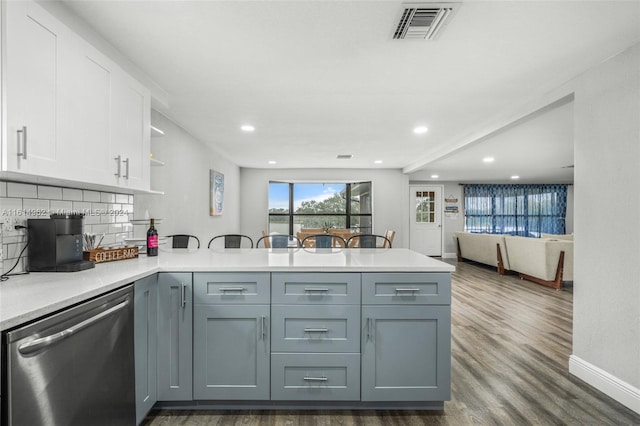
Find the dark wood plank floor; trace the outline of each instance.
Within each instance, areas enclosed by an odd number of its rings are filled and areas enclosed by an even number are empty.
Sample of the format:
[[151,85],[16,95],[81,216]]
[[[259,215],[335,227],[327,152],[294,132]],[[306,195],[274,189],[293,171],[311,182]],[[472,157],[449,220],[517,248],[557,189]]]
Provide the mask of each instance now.
[[458,268],[453,277],[452,326],[452,400],[445,403],[445,411],[303,411],[154,411],[145,419],[144,426],[177,425],[245,425],[249,426],[268,425],[381,425],[595,425],[640,425],[640,415],[636,414],[568,373],[568,359],[572,351],[572,289],[558,291],[521,280],[512,275],[500,276],[492,269],[473,264],[450,261]]

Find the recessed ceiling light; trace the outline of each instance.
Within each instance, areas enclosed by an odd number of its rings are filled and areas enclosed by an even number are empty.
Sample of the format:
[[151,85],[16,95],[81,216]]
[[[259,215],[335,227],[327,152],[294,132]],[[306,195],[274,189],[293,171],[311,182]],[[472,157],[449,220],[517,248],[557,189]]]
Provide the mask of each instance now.
[[382,164],[383,162],[383,160],[375,160],[374,163],[377,164]]
[[511,179],[516,180],[520,178],[521,177],[517,175],[513,175],[512,174]]
[[255,131],[255,127],[251,125],[247,124],[241,126],[241,130],[245,132],[251,132]]
[[269,160],[268,163],[269,164],[273,165],[278,163],[276,162],[278,161],[273,160]]
[[430,176],[432,177],[431,178],[435,179],[439,178],[439,175],[435,174],[434,174]]
[[494,157],[484,157],[482,161],[486,163],[490,163],[495,161]]
[[425,126],[418,126],[413,129],[413,131],[414,133],[419,134],[423,134],[427,132],[428,130],[429,129]]

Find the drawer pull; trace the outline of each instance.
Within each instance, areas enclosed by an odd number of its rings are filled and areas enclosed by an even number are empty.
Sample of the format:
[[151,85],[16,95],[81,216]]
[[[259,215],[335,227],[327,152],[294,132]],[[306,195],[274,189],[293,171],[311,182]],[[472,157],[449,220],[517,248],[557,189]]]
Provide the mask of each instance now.
[[415,293],[413,292],[418,292],[421,290],[418,288],[396,288],[395,291],[396,293],[403,292],[410,292]]
[[326,377],[312,377],[307,376],[303,377],[304,382],[305,381],[319,381],[324,382],[328,381],[328,378]]
[[327,328],[306,328],[305,327],[304,332],[315,332],[322,333],[326,333],[330,330]]
[[243,292],[247,289],[246,288],[240,287],[221,287],[219,290],[222,292],[232,291],[239,292]]
[[304,289],[305,292],[329,292],[329,288],[313,288],[309,287]]

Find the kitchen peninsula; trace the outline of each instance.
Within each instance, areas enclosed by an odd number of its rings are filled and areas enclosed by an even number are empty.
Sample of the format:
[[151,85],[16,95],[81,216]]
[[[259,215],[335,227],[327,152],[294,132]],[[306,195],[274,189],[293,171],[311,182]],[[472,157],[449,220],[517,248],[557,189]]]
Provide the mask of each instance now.
[[[134,282],[136,294],[140,291],[148,292],[158,313],[145,319],[156,323],[145,327],[136,324],[136,345],[140,346],[138,329],[156,350],[145,352],[154,356],[150,365],[158,366],[143,373],[145,383],[158,383],[145,400],[146,408],[139,410],[139,420],[151,406],[258,408],[276,407],[381,408],[443,409],[443,401],[450,399],[450,330],[451,274],[453,266],[406,249],[274,249],[178,250],[164,249],[157,258],[142,256],[137,259],[98,264],[95,269],[74,273],[38,273],[14,277],[0,285],[0,328],[4,331]],[[136,356],[136,383],[147,364]]]

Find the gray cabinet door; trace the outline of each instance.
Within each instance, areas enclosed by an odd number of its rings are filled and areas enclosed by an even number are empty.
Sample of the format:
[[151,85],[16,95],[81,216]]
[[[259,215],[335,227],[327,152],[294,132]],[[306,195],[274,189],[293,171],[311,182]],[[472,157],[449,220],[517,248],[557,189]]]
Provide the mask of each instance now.
[[270,396],[270,358],[269,305],[196,305],[194,315],[194,399],[201,400],[268,400]]
[[158,273],[159,300],[158,309],[158,400],[167,401],[192,400],[192,330],[193,322],[192,277],[192,273]]
[[134,335],[135,369],[136,417],[136,424],[140,424],[144,419],[146,415],[156,402],[157,398],[157,320],[157,300],[158,296],[157,279],[157,273],[134,282]]
[[449,306],[362,306],[362,376],[361,393],[363,401],[442,401],[450,399],[450,381],[451,349],[450,334],[451,323]]

